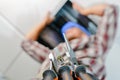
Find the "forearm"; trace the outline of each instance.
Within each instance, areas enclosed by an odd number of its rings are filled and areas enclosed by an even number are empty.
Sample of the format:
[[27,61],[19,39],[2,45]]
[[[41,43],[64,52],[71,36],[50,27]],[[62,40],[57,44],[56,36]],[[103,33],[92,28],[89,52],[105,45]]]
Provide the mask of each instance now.
[[31,30],[26,36],[27,39],[36,40],[38,39],[38,37],[42,31],[45,27],[46,26],[46,22],[44,21],[42,21],[36,28],[36,26],[32,29]]
[[95,5],[87,8],[83,10],[83,13],[86,15],[90,15],[91,14],[95,15],[102,16],[104,15],[104,11],[106,8],[106,7],[110,6],[107,4],[98,4],[100,5]]
[[104,12],[104,9],[108,6],[110,5],[106,4],[99,4],[95,5],[85,8],[84,8],[76,3],[74,1],[73,6],[73,8],[77,10],[80,14],[82,14],[86,16],[93,14],[94,15],[103,16]]
[[37,61],[41,63],[45,62],[44,61],[48,56],[51,51],[50,49],[41,44],[36,41],[30,40],[24,40],[21,44],[22,49],[30,56]]

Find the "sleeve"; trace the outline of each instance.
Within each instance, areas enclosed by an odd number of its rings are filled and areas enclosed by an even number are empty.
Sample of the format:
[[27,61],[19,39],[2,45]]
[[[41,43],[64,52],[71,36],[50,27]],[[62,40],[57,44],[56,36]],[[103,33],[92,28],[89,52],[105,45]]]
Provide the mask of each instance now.
[[[104,56],[104,55],[107,51],[108,50],[109,50],[112,45],[113,41],[115,37],[115,35],[117,28],[117,16],[118,18],[117,13],[117,7],[112,5],[111,5],[105,9],[103,18],[101,20],[99,26],[98,24],[98,29],[97,33],[94,38],[94,44],[92,46],[96,47],[94,48],[96,49],[94,54],[97,56]],[[96,54],[97,53],[99,54]]]
[[41,44],[36,41],[30,40],[24,40],[21,45],[22,49],[30,56],[34,59],[41,63],[47,58],[50,52],[50,49]]
[[[88,43],[83,50],[79,51],[82,52],[82,55],[87,57],[93,57],[93,58],[101,56],[103,57],[105,56],[107,51],[112,45],[115,35],[117,27],[117,16],[118,18],[117,13],[117,7],[112,5],[111,5],[105,9],[104,14],[99,24],[98,25],[98,29],[96,35],[93,37],[89,38],[89,42]],[[81,56],[81,54],[79,53],[75,54],[79,57],[77,58],[81,58],[78,56]]]

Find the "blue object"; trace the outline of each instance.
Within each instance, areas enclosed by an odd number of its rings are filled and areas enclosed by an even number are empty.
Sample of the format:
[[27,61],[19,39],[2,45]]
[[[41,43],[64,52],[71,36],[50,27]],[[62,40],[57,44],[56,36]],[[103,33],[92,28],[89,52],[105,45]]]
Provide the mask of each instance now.
[[75,27],[79,28],[79,29],[87,35],[90,36],[92,34],[90,32],[81,25],[74,22],[68,21],[70,22],[68,22],[64,25],[63,26],[61,30],[61,33],[65,33],[68,29]]

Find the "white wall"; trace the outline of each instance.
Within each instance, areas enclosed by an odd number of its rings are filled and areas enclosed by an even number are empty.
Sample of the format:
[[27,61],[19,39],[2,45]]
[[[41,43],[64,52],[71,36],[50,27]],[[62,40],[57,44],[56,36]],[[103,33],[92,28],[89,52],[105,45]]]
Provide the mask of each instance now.
[[[10,80],[28,80],[35,76],[39,68],[40,64],[35,61],[23,52],[21,52],[20,44],[22,40],[22,39],[17,32],[16,34],[13,29],[11,29],[12,27],[5,19],[1,17],[1,13],[5,15],[15,26],[16,27],[25,34],[26,33],[34,26],[38,24],[42,19],[48,10],[53,11],[54,8],[58,5],[60,0],[0,0],[0,72],[6,72],[5,76],[6,75]],[[119,70],[120,65],[119,60],[120,62],[119,56],[120,56],[119,52],[120,48],[120,27],[118,30],[118,33],[114,44],[109,54],[106,62],[108,75],[107,78],[107,80],[119,80],[120,78]],[[97,3],[102,2],[106,2],[119,5],[119,0],[112,0],[114,1],[106,0],[75,0],[81,5],[87,7],[85,6],[91,5],[97,2]],[[6,70],[10,64],[15,58],[18,55],[18,58],[17,59],[9,70],[7,72]],[[19,55],[17,54],[21,54]]]

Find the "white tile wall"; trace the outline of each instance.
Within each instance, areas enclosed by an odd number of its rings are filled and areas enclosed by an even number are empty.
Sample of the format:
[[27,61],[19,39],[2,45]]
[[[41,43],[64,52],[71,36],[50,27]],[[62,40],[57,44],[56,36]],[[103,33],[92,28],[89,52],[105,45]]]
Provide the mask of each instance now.
[[30,58],[26,53],[22,52],[21,54],[22,54],[18,60],[17,59],[14,65],[13,65],[11,69],[7,72],[6,76],[11,80],[30,80],[35,77],[40,67],[40,64],[36,61],[32,59],[31,60],[31,56]]
[[[52,11],[54,10],[54,6],[55,8],[61,0],[0,0],[0,13],[2,12],[12,23],[16,25],[16,27],[20,29],[23,33],[27,33],[32,27],[36,25],[41,21],[48,10]],[[12,27],[1,17],[0,18],[0,72],[4,72],[15,57],[17,55],[21,48],[20,49],[20,44],[22,40],[18,35],[17,33],[16,33],[8,27]],[[36,74],[38,69],[39,69],[40,64],[35,61],[28,56],[28,55],[23,52],[18,58],[6,74],[7,77],[11,80],[29,80]],[[120,65],[119,61],[120,61],[119,55],[120,56],[119,52],[120,48],[120,27],[118,30],[118,33],[114,44],[108,55],[106,63],[107,67],[108,77],[107,75],[107,80],[120,80],[120,76],[119,69]],[[120,1],[118,0],[111,0],[113,1],[107,0],[81,0],[83,1],[77,0],[73,0],[76,1],[81,5],[86,7],[95,3],[104,2],[120,5],[119,3]]]
[[18,53],[20,48],[20,46],[21,45],[17,44],[21,42],[21,40],[15,33],[14,34],[12,30],[7,27],[7,26],[11,26],[9,24],[0,17],[0,71],[4,72],[7,67],[14,58]]

